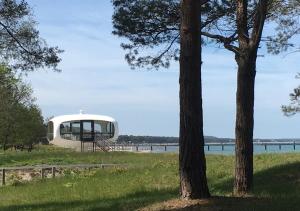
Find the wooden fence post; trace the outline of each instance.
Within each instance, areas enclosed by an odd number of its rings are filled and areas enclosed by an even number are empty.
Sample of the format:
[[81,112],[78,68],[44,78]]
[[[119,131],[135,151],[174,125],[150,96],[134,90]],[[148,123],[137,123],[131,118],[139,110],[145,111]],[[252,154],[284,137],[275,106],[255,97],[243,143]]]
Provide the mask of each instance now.
[[44,168],[41,168],[41,177],[43,180],[45,176],[44,173],[45,175]]
[[6,185],[5,184],[5,169],[2,169],[2,186]]
[[52,178],[55,178],[56,168],[54,167],[52,167]]

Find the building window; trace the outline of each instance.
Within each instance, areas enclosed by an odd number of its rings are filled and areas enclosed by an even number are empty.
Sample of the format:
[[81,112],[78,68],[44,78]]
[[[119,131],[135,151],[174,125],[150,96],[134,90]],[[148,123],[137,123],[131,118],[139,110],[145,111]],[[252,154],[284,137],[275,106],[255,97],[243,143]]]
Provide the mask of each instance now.
[[112,122],[104,121],[96,121],[94,122],[95,132],[95,137],[99,139],[101,138],[103,139],[112,138],[114,135],[114,124]]
[[64,122],[60,124],[60,134],[61,138],[69,140],[78,141],[80,140],[80,121],[70,121],[68,122]]

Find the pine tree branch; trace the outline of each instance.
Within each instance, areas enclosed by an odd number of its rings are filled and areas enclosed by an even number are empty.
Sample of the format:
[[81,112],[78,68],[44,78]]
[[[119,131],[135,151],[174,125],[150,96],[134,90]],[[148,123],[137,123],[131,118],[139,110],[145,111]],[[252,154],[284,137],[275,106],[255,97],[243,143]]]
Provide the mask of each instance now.
[[160,55],[153,59],[154,63],[156,63],[169,51],[177,39],[179,38],[180,34],[178,34],[178,35],[174,37],[172,41],[171,41],[169,45]]
[[6,31],[15,41],[21,49],[25,51],[27,53],[31,55],[35,55],[33,54],[23,46],[23,45],[19,40],[7,26],[0,21],[0,24]]
[[231,44],[231,43],[237,39],[236,34],[235,32],[232,36],[228,37],[227,37],[220,35],[213,34],[206,32],[201,32],[202,35],[212,39],[218,40],[216,41],[223,43],[224,47],[229,50],[235,53],[236,54],[240,54],[239,49],[239,48]]
[[201,3],[201,6],[209,2],[209,0],[201,0],[200,5]]
[[201,29],[205,28],[206,27],[210,24],[219,19],[220,18],[221,18],[225,15],[227,11],[223,11],[222,13],[213,14],[213,15],[208,17],[205,21],[206,22],[202,22],[201,25]]

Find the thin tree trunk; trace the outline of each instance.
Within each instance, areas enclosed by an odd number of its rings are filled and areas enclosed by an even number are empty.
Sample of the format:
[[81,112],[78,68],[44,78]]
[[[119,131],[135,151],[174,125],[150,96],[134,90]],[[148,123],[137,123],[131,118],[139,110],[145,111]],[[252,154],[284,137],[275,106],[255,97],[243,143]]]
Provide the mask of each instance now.
[[236,110],[236,126],[235,130],[236,138],[236,146],[235,150],[236,156],[235,172],[234,193],[239,196],[244,195],[250,192],[252,188],[253,182],[253,139],[254,117],[254,88],[255,84],[256,64],[256,56],[237,57],[238,68],[237,79]]
[[181,0],[181,42],[180,65],[180,128],[179,141],[180,145],[179,154],[180,188],[181,197],[185,199],[206,198],[210,196],[207,184],[206,173],[206,163],[204,151],[203,122],[202,99],[201,76],[201,48],[200,27],[199,20],[201,16],[200,9],[200,0]]
[[3,144],[3,150],[6,151],[6,147],[8,143],[8,135],[5,135],[5,136]]

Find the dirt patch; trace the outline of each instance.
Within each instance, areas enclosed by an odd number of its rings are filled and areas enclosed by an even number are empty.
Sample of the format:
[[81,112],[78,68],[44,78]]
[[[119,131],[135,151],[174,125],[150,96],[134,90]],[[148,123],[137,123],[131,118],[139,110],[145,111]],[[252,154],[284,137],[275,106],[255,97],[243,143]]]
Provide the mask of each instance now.
[[199,200],[189,200],[175,199],[163,202],[150,205],[138,210],[141,211],[161,211],[165,210],[180,211],[226,211],[238,210],[240,211],[247,210],[256,210],[252,208],[253,206],[259,208],[258,210],[265,210],[265,206],[266,208],[270,202],[268,199],[264,199],[252,197],[241,198],[235,197],[213,197],[209,199]]
[[211,199],[199,200],[186,200],[178,199],[175,199],[167,201],[160,203],[159,203],[140,209],[140,211],[152,211],[171,210],[189,210],[218,211],[222,210],[221,208],[212,204],[212,200]]

